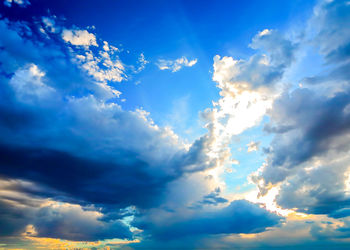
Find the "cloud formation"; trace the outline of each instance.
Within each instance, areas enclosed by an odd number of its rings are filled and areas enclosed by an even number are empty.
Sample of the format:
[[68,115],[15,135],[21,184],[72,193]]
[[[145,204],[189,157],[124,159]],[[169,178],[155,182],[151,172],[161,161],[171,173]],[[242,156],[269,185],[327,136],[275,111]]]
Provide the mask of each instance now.
[[128,227],[118,218],[112,219],[107,221],[103,219],[103,214],[88,207],[84,208],[79,205],[52,201],[35,196],[31,196],[30,193],[40,188],[32,183],[23,181],[5,180],[1,180],[0,206],[1,208],[0,219],[0,224],[2,229],[0,233],[1,237],[24,235],[28,236],[57,238],[78,241],[96,241],[111,238],[132,239],[132,234]]
[[[6,218],[3,236],[16,236],[27,233],[35,237],[50,237],[71,240],[81,240],[92,241],[113,238],[133,239],[131,229],[122,220],[134,214],[118,212],[129,207],[137,209],[141,216],[148,214],[150,209],[155,208],[173,210],[179,219],[184,212],[180,209],[202,199],[203,207],[213,202],[218,204],[229,202],[225,198],[219,197],[218,192],[208,194],[215,180],[204,171],[221,166],[222,159],[210,157],[211,142],[206,134],[189,145],[185,145],[169,128],[161,128],[154,123],[145,110],[139,109],[127,111],[113,101],[119,91],[109,84],[123,79],[117,78],[124,70],[117,54],[120,50],[105,42],[94,51],[89,48],[98,44],[94,34],[86,32],[68,31],[49,20],[42,20],[44,32],[38,32],[38,37],[24,36],[22,31],[32,29],[25,22],[14,25],[4,18],[0,22],[0,31],[8,35],[0,37],[0,56],[4,59],[1,65],[0,81],[2,90],[0,94],[0,131],[2,135],[0,139],[0,171],[2,178],[17,183],[12,185],[26,206],[19,206],[11,195],[1,200]],[[261,218],[262,223],[237,231],[263,230],[268,226],[276,223],[277,219],[265,211],[259,211],[255,218]],[[183,186],[192,184],[194,180],[204,187],[195,194],[183,195]],[[63,30],[63,36],[69,43],[58,42],[50,37],[60,36],[59,30]],[[210,233],[225,233],[226,228],[222,228]],[[140,62],[144,66],[147,60],[141,55]],[[31,183],[28,187],[21,183]],[[119,68],[122,72],[113,73]],[[165,196],[172,192],[174,196]],[[213,217],[209,223],[215,223]],[[185,63],[193,65],[194,61]]]
[[189,60],[185,57],[184,56],[175,60],[169,60],[159,59],[157,63],[158,68],[161,70],[171,70],[172,72],[176,72],[180,70],[183,67],[190,67],[194,66],[197,62],[197,59]]
[[257,150],[259,150],[260,142],[255,142],[251,141],[248,145],[247,143],[247,152],[259,151]]
[[326,69],[318,74],[304,78],[305,88],[299,88],[292,90],[286,90],[280,97],[276,99],[269,113],[271,122],[264,127],[266,131],[275,134],[270,146],[266,148],[267,158],[266,165],[252,176],[253,181],[259,186],[261,194],[265,195],[271,187],[278,186],[280,191],[276,198],[277,203],[283,207],[306,213],[325,214],[335,217],[347,216],[346,211],[350,204],[349,187],[349,149],[348,142],[350,138],[349,87],[350,76],[345,69],[348,65],[349,55],[346,50],[350,43],[349,33],[346,26],[350,17],[349,6],[346,1],[324,1],[315,6],[314,15],[309,22],[305,38],[307,42],[318,49],[326,65]]
[[159,224],[151,217],[148,222],[147,219],[143,218],[142,219],[138,218],[134,222],[137,227],[143,229],[152,234],[152,236],[158,239],[163,240],[201,235],[229,234],[232,233],[256,233],[265,231],[267,227],[274,226],[279,223],[280,219],[277,215],[270,213],[257,205],[244,200],[237,200],[232,202],[226,207],[210,212],[206,211],[198,212],[187,218],[176,218],[176,220],[169,219],[166,221],[162,221],[162,224]]
[[98,46],[96,42],[96,38],[94,34],[90,33],[86,30],[80,30],[76,29],[71,30],[65,29],[62,32],[62,38],[64,41],[73,45],[80,46]]

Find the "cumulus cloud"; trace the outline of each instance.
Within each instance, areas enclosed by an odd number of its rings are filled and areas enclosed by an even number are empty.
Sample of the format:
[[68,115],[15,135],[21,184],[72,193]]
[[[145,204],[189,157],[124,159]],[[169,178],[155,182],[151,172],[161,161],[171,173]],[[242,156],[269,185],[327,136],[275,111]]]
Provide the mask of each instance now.
[[268,154],[267,165],[261,169],[256,180],[257,184],[262,179],[262,193],[266,192],[269,185],[274,185],[282,182],[281,190],[277,200],[279,204],[287,208],[297,207],[302,212],[327,213],[340,208],[347,204],[348,195],[347,186],[348,159],[346,154],[350,148],[348,147],[350,118],[345,109],[349,103],[349,94],[344,92],[330,98],[318,95],[308,89],[298,89],[289,94],[285,94],[275,101],[271,114],[273,131],[278,131],[270,146],[267,150]]
[[98,44],[96,42],[96,38],[94,34],[90,33],[86,30],[72,29],[74,30],[64,29],[62,32],[62,38],[64,41],[73,45],[80,46],[98,46]]
[[220,90],[220,98],[217,102],[213,102],[213,108],[204,110],[201,115],[206,124],[205,126],[208,130],[207,137],[208,142],[210,142],[209,155],[221,163],[221,167],[218,171],[219,175],[224,171],[224,167],[237,161],[231,158],[231,153],[229,149],[229,145],[233,137],[242,133],[246,130],[259,124],[271,105],[278,92],[278,84],[283,75],[284,71],[290,66],[293,60],[296,47],[293,43],[278,32],[273,30],[266,30],[257,34],[252,40],[251,47],[255,49],[256,53],[246,60],[236,60],[231,57],[221,57],[217,54],[214,58],[214,66],[213,80],[217,82],[217,86]]
[[176,72],[180,70],[183,67],[190,67],[194,66],[197,62],[197,59],[190,60],[183,56],[184,57],[179,58],[175,60],[169,60],[159,59],[157,63],[158,68],[161,70],[171,70],[172,72]]
[[286,68],[291,65],[294,59],[294,55],[297,47],[292,41],[286,38],[276,30],[264,30],[253,37],[250,47],[258,52],[252,56],[247,60],[236,60],[231,57],[225,57],[215,56],[214,61],[214,69],[213,80],[218,82],[221,86],[228,85],[233,87],[242,90],[246,89],[246,90],[269,87],[281,79]]
[[[315,46],[326,64],[326,69],[313,76],[304,78],[305,87],[285,91],[280,97],[275,100],[272,107],[269,111],[270,123],[266,125],[265,130],[275,135],[269,147],[264,150],[267,154],[266,164],[252,176],[252,180],[259,186],[261,195],[265,195],[273,187],[278,187],[280,191],[276,198],[277,203],[283,207],[306,213],[327,214],[336,218],[346,217],[350,199],[349,186],[349,141],[350,137],[349,94],[349,75],[346,69],[350,56],[346,51],[350,43],[349,30],[345,27],[350,17],[349,6],[346,1],[322,1],[315,7],[313,16],[309,22],[304,38],[301,42],[305,44]],[[314,84],[323,84],[325,88],[320,87]]]

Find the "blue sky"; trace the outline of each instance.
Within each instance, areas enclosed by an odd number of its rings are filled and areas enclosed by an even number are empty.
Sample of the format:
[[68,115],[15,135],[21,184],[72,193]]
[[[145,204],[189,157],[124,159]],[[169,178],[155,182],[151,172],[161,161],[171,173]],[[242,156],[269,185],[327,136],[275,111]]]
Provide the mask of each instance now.
[[350,209],[350,163],[349,154],[350,126],[349,77],[350,15],[349,2],[340,0],[298,1],[61,1],[3,0],[0,5],[0,244],[4,249],[72,248],[125,249],[185,248],[307,248],[321,246],[345,249],[349,247]]

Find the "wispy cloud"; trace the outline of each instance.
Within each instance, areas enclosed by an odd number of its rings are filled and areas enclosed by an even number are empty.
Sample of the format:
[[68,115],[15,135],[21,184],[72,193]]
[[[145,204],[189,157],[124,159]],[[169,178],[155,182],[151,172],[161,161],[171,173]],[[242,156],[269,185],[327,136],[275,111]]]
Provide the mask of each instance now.
[[197,59],[189,60],[185,57],[184,56],[175,60],[169,60],[159,59],[157,63],[157,67],[158,66],[160,70],[171,70],[172,72],[176,72],[180,70],[181,68],[186,67],[191,67],[193,66],[197,63]]

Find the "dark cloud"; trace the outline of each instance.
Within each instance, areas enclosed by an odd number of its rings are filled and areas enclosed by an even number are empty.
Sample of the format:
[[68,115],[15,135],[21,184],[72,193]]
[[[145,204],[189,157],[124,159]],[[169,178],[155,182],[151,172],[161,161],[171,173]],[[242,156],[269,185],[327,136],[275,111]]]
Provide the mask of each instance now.
[[81,206],[64,203],[60,203],[44,200],[37,199],[22,194],[20,201],[14,197],[1,197],[0,204],[0,224],[1,228],[0,233],[0,237],[25,235],[39,237],[47,237],[78,241],[94,241],[114,238],[129,239],[133,238],[128,226],[119,219],[105,221],[101,220],[102,216],[98,211],[84,210]]
[[271,113],[272,127],[278,132],[267,151],[267,166],[263,168],[256,181],[263,179],[264,183],[261,187],[262,193],[266,192],[265,185],[282,183],[280,192],[277,198],[278,204],[285,208],[296,208],[302,212],[326,214],[349,205],[349,199],[346,194],[347,171],[348,167],[346,154],[350,150],[348,143],[350,136],[350,114],[347,109],[350,102],[350,95],[346,92],[341,92],[332,97],[320,96],[307,89],[298,89],[289,94],[285,94],[275,101]]
[[226,207],[213,211],[206,211],[196,212],[187,218],[178,218],[175,220],[172,219],[158,222],[142,217],[137,218],[133,224],[151,235],[156,239],[163,240],[169,240],[177,238],[188,237],[199,235],[223,234],[242,233],[257,233],[265,231],[269,227],[276,226],[279,222],[281,218],[275,214],[269,212],[257,205],[244,200],[237,200],[232,202]]
[[132,233],[129,229],[129,227],[119,220],[109,220],[108,222],[100,220],[95,211],[87,211],[78,206],[67,205],[65,206],[50,205],[39,209],[36,213],[33,225],[37,232],[37,236],[42,237],[58,238],[70,240],[89,241],[96,241],[106,239],[111,239],[115,238],[128,239],[132,239]]
[[189,208],[196,209],[200,208],[204,205],[212,205],[216,206],[223,203],[227,203],[228,201],[228,200],[220,196],[221,190],[219,187],[215,189],[215,190],[208,194],[204,196],[202,200],[197,202],[189,207]]
[[25,228],[33,215],[33,211],[23,209],[23,207],[20,207],[12,206],[8,203],[3,201],[0,201],[0,235],[1,237],[6,236],[11,236],[18,235],[25,232]]
[[335,218],[341,218],[345,217],[350,216],[350,208],[343,208],[338,210],[337,210],[329,214],[330,217]]

